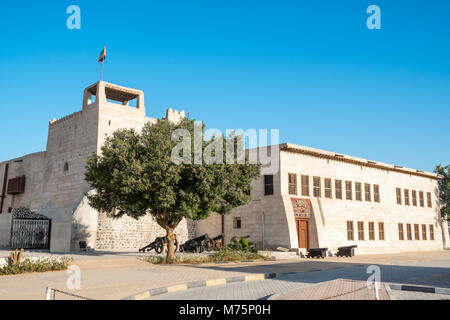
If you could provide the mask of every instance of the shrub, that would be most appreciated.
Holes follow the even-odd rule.
[[[233,239],[229,245],[226,247],[235,250],[245,253],[257,253],[257,250],[254,244],[254,243],[248,241],[246,237],[242,237],[238,239]]]
[[[181,264],[204,263],[209,263],[230,261],[253,260],[266,259],[264,258],[268,258],[255,252],[247,252],[239,250],[235,250],[229,247],[226,247],[212,254],[196,255],[188,255],[184,254],[182,255],[176,254],[174,260],[168,260],[167,257],[150,255],[142,259],[144,261],[155,264]]]
[[[213,257],[214,257],[215,262],[228,261],[246,260],[263,259],[268,258],[260,254],[259,255],[255,249],[255,252],[251,251],[236,250],[229,247],[220,250],[215,253]]]
[[[202,263],[206,263],[213,262],[212,256],[210,255],[198,256],[191,256],[181,255],[175,254],[175,255],[174,259],[170,260],[163,256],[157,256],[151,255],[144,258],[143,259],[144,261],[149,262],[155,264],[185,264]]]
[[[20,264],[9,265],[5,265],[0,267],[0,275],[9,275],[25,273],[33,272],[37,272],[58,271],[67,269],[68,266],[73,259],[65,257],[59,258],[53,258],[40,258],[36,260],[28,258],[24,259]]]

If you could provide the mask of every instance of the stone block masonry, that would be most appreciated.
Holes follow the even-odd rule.
[[[97,237],[95,246],[97,250],[117,250],[130,249],[135,250],[143,247],[154,241],[157,237],[166,236],[166,231],[158,225],[151,215],[147,215],[142,217],[137,220],[128,216],[124,216],[118,219],[110,218],[106,214],[100,213],[98,219]],[[192,222],[188,223],[184,218],[175,230],[179,243],[183,243],[190,237],[194,237],[195,226]]]

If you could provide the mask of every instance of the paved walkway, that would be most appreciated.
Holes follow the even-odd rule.
[[[276,279],[237,283],[213,287],[196,288],[181,292],[164,294],[150,298],[157,300],[211,300],[220,299],[239,300],[248,299],[252,300],[265,299],[270,296],[295,289],[300,289],[294,296],[299,299],[321,299],[350,291],[347,284],[364,287],[368,277],[367,266],[372,264],[364,264],[342,263],[338,265],[325,259],[320,262],[305,262],[291,267],[292,272],[286,273]],[[381,272],[381,283],[397,283],[415,285],[423,285],[450,288],[450,256],[446,252],[445,256],[438,255],[431,261],[432,256],[428,255],[426,260],[421,262],[416,260],[404,261],[400,264],[378,264]],[[283,263],[263,266],[255,266],[250,269],[267,270],[287,270],[289,263]],[[373,295],[366,289],[352,295],[348,295],[340,299],[374,299]],[[400,292],[397,299],[406,299],[410,297],[421,296],[417,292],[407,293]],[[380,294],[380,299],[388,299],[383,288]],[[364,260],[370,262],[369,257],[360,257],[354,260]],[[313,294],[318,288],[324,290],[317,296]],[[323,287],[314,287],[324,282],[329,282]],[[303,272],[299,271],[300,267],[304,267]],[[436,294],[435,299],[441,299]],[[305,267],[312,266],[309,270]],[[342,279],[335,283],[336,279]]]
[[[382,283],[378,289],[378,297],[376,297],[374,288],[368,288],[366,281],[347,280],[341,279],[335,279],[337,280],[328,281],[313,285],[298,288],[280,293],[269,298],[272,300],[377,300],[375,299],[384,300],[390,300],[389,296],[385,287]]]
[[[394,299],[397,300],[450,300],[450,295],[438,294],[427,293],[410,291],[407,291],[391,290]]]
[[[0,276],[0,299],[43,299],[46,286],[96,299],[120,299],[153,288],[184,283],[190,281],[214,279],[268,272],[289,273],[283,279],[259,281],[266,283],[271,282],[282,290],[289,289],[299,285],[311,285],[319,282],[340,279],[367,280],[366,267],[371,264],[379,264],[382,268],[382,282],[384,278],[398,281],[406,279],[410,283],[450,287],[450,251],[441,251],[388,255],[359,256],[351,258],[299,259],[277,261],[273,262],[196,265],[155,265],[138,260],[139,253],[102,253],[70,255],[74,257],[74,264],[81,269],[81,290],[68,290],[66,284],[69,274],[65,271],[4,276]],[[245,299],[262,298],[276,291],[266,288],[257,293],[253,286],[258,281],[248,282],[248,290],[256,293],[245,295],[234,294],[236,298]],[[228,296],[228,293],[216,293],[219,297]],[[194,293],[196,289],[189,289],[185,293]],[[189,297],[197,299],[194,294]],[[238,287],[237,292],[242,289]]]

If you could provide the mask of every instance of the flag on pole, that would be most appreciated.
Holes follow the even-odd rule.
[[[99,57],[98,62],[103,62],[105,60],[106,56],[106,47],[105,45]]]

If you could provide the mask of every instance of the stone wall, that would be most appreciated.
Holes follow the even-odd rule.
[[[191,239],[196,237],[197,236],[198,228],[198,222],[191,220],[186,220],[187,230],[187,235],[188,239]]]
[[[196,236],[200,236],[204,234],[208,234],[209,237],[213,238],[221,234],[222,232],[222,215],[213,212],[207,219],[201,220],[197,222]]]
[[[95,250],[122,250],[127,249],[136,250],[147,245],[157,237],[166,236],[165,230],[159,226],[153,218],[149,215],[144,216],[137,220],[127,216],[122,217],[118,219],[114,219],[106,216],[105,214],[99,213],[98,218],[98,223]],[[195,232],[195,223],[189,222],[183,219],[175,230],[179,242],[184,243],[190,236],[189,234]]]

